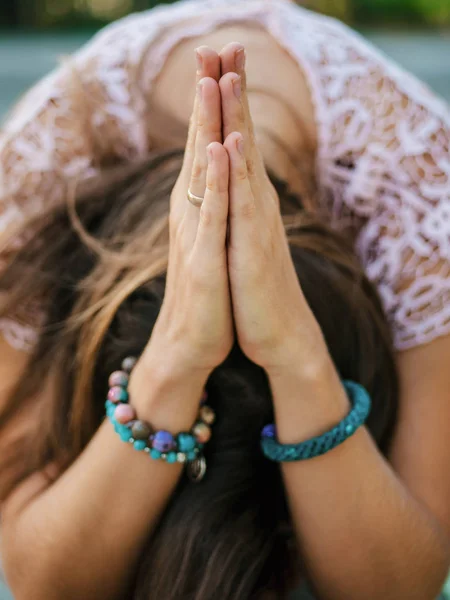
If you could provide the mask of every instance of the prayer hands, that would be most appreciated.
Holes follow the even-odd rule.
[[[164,335],[179,340],[185,338],[194,350],[191,359],[211,370],[225,359],[234,341],[233,320],[239,345],[248,358],[268,371],[273,372],[309,359],[312,349],[322,344],[321,331],[302,293],[292,260],[279,207],[279,198],[268,176],[260,153],[256,145],[246,88],[245,51],[241,44],[234,42],[225,47],[219,55],[205,45],[197,50],[200,58],[197,74],[198,90],[191,121],[183,168],[172,194],[171,205],[171,251],[166,294],[159,321],[165,324]],[[193,194],[205,198],[200,208],[193,206],[186,198],[188,186]],[[207,166],[207,155],[210,150],[213,158]]]

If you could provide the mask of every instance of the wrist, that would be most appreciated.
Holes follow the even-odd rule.
[[[201,349],[201,345],[192,340],[188,334],[170,330],[165,320],[160,322],[157,320],[149,341],[141,355],[140,362],[153,371],[155,364],[158,371],[169,371],[171,379],[174,376],[182,378],[193,376],[208,377],[215,367],[219,365],[224,359],[214,361],[214,353],[209,347],[209,350]]]
[[[330,377],[335,368],[324,339],[321,335],[308,343],[301,339],[297,339],[293,341],[286,341],[284,345],[279,347],[279,349],[276,353],[277,358],[264,367],[269,379],[274,382],[278,379],[283,379],[294,377],[303,381],[313,383],[326,377]]]
[[[192,353],[188,348],[174,345],[166,346],[151,343],[145,349],[136,366],[142,374],[147,376],[151,375],[160,385],[169,386],[178,382],[182,385],[191,382],[201,382],[205,383],[213,370],[212,367],[201,366],[194,360],[192,360]]]
[[[170,362],[160,359],[149,364],[139,361],[131,374],[129,384],[130,402],[136,410],[139,419],[147,421],[156,428],[165,429],[174,433],[190,430],[197,417],[200,401],[210,372],[203,371],[193,371],[185,370],[178,366],[171,369]]]
[[[344,418],[352,407],[332,361],[328,354],[328,359],[313,362],[307,366],[277,370],[275,374],[268,374],[273,398],[278,440],[284,444],[295,444],[324,433]]]

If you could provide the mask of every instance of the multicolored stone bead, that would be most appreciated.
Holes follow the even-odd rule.
[[[167,463],[172,464],[176,462],[177,462],[177,453],[173,451],[168,453],[167,452],[166,461]]]
[[[144,440],[135,440],[133,444],[134,448],[137,450],[144,450],[146,447],[146,441]]]
[[[126,430],[120,430],[119,433],[120,439],[125,442],[128,442],[131,436],[130,432]]]
[[[212,433],[210,428],[207,424],[202,422],[197,422],[194,426],[192,431],[196,439],[199,443],[204,444],[210,440]]]
[[[108,400],[105,402],[106,413],[109,418],[113,417],[115,409],[116,409],[116,405]]]
[[[129,401],[128,400],[128,395],[127,391],[123,388],[118,386],[114,386],[109,389],[108,394],[108,400],[109,400],[114,403],[125,402]]]
[[[175,449],[176,446],[174,438],[169,432],[165,431],[159,431],[154,434],[152,442],[152,447],[160,452],[168,452]]]
[[[126,426],[119,423],[115,422],[115,430],[119,435],[122,441],[126,442],[130,442],[129,441],[131,437],[131,430],[127,427]]]
[[[202,421],[208,425],[212,425],[215,421],[216,420],[216,416],[214,410],[210,407],[206,405],[205,405],[201,407],[199,412],[199,416]]]
[[[134,409],[131,405],[127,404],[119,404],[116,408],[114,412],[114,417],[119,424],[125,424],[132,420],[136,418],[136,413]]]
[[[148,440],[148,439],[152,433],[152,430],[149,424],[143,421],[137,420],[131,425],[131,429],[133,437],[137,440]]]
[[[197,454],[195,451],[191,451],[186,453],[186,460],[188,461],[192,461],[196,459],[197,458]]]
[[[188,433],[180,433],[177,437],[177,444],[179,452],[185,453],[193,450],[196,446],[196,438],[192,434]]]
[[[264,438],[268,438],[272,439],[276,438],[276,428],[274,424],[269,424],[264,427],[261,433],[262,437]]]
[[[137,358],[133,357],[128,357],[123,360],[122,364],[122,368],[127,374],[131,373],[137,362]]]
[[[127,387],[129,380],[129,375],[124,371],[114,371],[110,376],[108,381],[109,387],[119,386],[125,388]]]

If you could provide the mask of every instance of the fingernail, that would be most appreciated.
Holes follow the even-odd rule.
[[[210,164],[212,162],[214,157],[212,148],[209,145],[207,148],[207,155],[208,163]]]
[[[237,49],[235,56],[235,63],[238,70],[242,70],[244,68],[245,64],[246,55],[245,50],[246,49],[242,48],[238,50]]]
[[[202,98],[203,90],[203,83],[201,80],[197,85],[197,93],[198,97],[201,101]]]
[[[238,150],[241,155],[244,155],[244,141],[242,137],[241,137],[237,139],[236,145]]]
[[[197,70],[201,70],[203,66],[203,59],[198,49],[195,50],[195,51],[197,66]]]

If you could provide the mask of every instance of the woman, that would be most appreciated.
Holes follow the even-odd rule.
[[[6,129],[2,148],[5,224],[25,205],[31,218],[39,200],[51,211],[65,197],[66,184],[97,173],[117,161],[145,153],[151,144],[162,151],[182,134],[176,128],[166,129],[183,117],[184,97],[172,86],[190,75],[180,58],[192,39],[176,45],[160,73],[157,68],[176,42],[190,31],[198,45],[200,33],[210,29],[213,33],[200,39],[213,45],[233,38],[238,30],[213,26],[229,21],[244,21],[239,37],[244,34],[249,58],[260,56],[270,70],[266,100],[253,95],[252,113],[259,146],[252,142],[249,108],[244,123],[236,119],[237,103],[233,104],[233,72],[242,75],[242,102],[246,106],[244,69],[238,61],[239,44],[229,44],[219,55],[201,47],[199,76],[206,79],[211,108],[201,130],[210,132],[207,142],[219,141],[218,89],[221,99],[225,146],[213,146],[219,154],[215,159],[225,169],[224,147],[230,158],[228,269],[238,344],[252,361],[264,367],[272,387],[279,441],[297,442],[321,433],[337,422],[350,408],[315,321],[296,286],[278,221],[273,211],[274,189],[267,183],[263,162],[301,194],[307,207],[349,234],[388,311],[399,353],[396,355],[401,379],[399,421],[388,453],[389,467],[363,427],[337,450],[320,459],[282,466],[291,513],[303,561],[319,597],[436,597],[448,568],[448,484],[445,474],[450,451],[443,432],[449,408],[446,401],[445,353],[448,351],[448,247],[445,232],[435,224],[445,211],[449,179],[446,179],[447,117],[443,106],[415,83],[416,102],[403,90],[413,83],[340,25],[310,14],[289,2],[185,3],[161,8],[113,27],[34,93],[43,95],[41,103],[33,95],[18,108]],[[58,477],[73,457],[24,480],[4,508],[6,554],[19,596],[26,596],[31,588],[49,597],[56,589],[55,572],[60,573],[64,592],[82,587],[82,597],[98,596],[100,580],[105,597],[119,597],[130,578],[131,564],[124,564],[123,555],[136,558],[176,483],[175,471],[151,464],[159,484],[155,498],[154,485],[144,492],[128,524],[120,547],[106,541],[113,534],[95,507],[118,490],[104,478],[114,437],[107,426],[59,479]],[[201,377],[196,362],[179,345],[167,377],[167,359],[160,375],[155,373],[176,304],[160,312],[159,344],[144,354],[130,381],[131,398],[146,397],[148,372],[159,384],[164,403],[156,398],[158,383],[152,389],[152,398],[140,400],[150,420],[176,431],[195,418],[195,400],[199,397],[206,373],[223,359],[231,344],[229,320],[224,319],[222,341],[229,341],[215,354],[203,347]],[[101,543],[89,542],[93,555],[104,557],[105,548],[111,548],[108,580],[103,570],[97,579],[81,565],[71,579],[66,559],[60,562],[61,548],[71,547],[78,562],[85,547],[72,528],[75,521],[84,531],[99,523]],[[53,533],[41,547],[46,561],[31,559],[38,554],[33,546],[26,555],[31,523],[40,523],[36,532],[48,531],[53,506],[66,506],[69,496],[80,511],[72,519],[54,519]],[[57,328],[44,329],[35,355],[47,359],[45,374],[61,350],[61,362],[70,348],[58,345]],[[246,159],[251,168],[246,191],[238,191],[239,161],[233,149],[237,131],[244,134]],[[258,251],[278,249],[275,258],[267,254],[261,299],[252,286],[251,266]],[[72,414],[72,449],[81,449],[100,416],[84,424],[83,414]],[[3,366],[7,383],[14,385],[24,372],[26,357],[8,349]],[[83,265],[63,245],[62,273],[83,279]],[[5,338],[25,346],[20,317],[3,321]],[[91,348],[94,356],[102,341],[86,326],[83,337],[72,340],[77,348]],[[65,447],[67,415],[52,429],[55,444],[49,449]],[[14,428],[11,417],[2,440],[21,439],[18,424],[31,420],[17,414]],[[94,304],[110,292],[111,282],[96,280],[95,294],[84,298]],[[185,207],[186,167],[173,196],[173,206]],[[78,404],[91,383],[87,365],[78,373]],[[122,488],[148,477],[148,461],[131,473]],[[31,379],[23,379],[15,398],[30,398],[37,388]],[[204,175],[194,168],[190,191],[203,197]],[[120,519],[130,502],[115,502],[111,514]],[[129,454],[117,449],[118,463],[130,471]],[[294,148],[305,170],[294,169],[288,158]],[[227,287],[219,267],[211,271],[217,278],[216,291]],[[266,323],[275,329],[246,331],[247,323]],[[51,404],[52,379],[41,395],[41,403]],[[251,195],[262,189],[268,211],[259,206]],[[14,290],[14,269],[7,271],[3,284]],[[206,142],[200,135],[198,161],[205,162]],[[320,195],[315,197],[312,175],[315,159]],[[252,222],[271,237],[252,238]],[[87,489],[95,491],[90,514],[85,505]],[[54,272],[40,290],[51,296]],[[37,239],[44,260],[45,240],[59,239],[48,235]],[[292,116],[282,102],[299,99]],[[71,304],[53,303],[64,318]],[[134,287],[158,274],[148,269]],[[22,577],[17,565],[28,564],[30,577]],[[48,471],[58,481],[50,487],[43,474]],[[221,317],[232,311],[223,296]],[[192,397],[177,405],[178,390]],[[49,436],[44,436],[48,461],[56,454],[48,450]],[[48,323],[55,325],[64,319],[53,313]],[[88,316],[82,301],[74,314]],[[314,406],[293,399],[314,397]],[[189,204],[191,225],[199,223]],[[269,57],[261,53],[262,42],[267,43]],[[195,342],[215,346],[209,337]],[[164,255],[154,255],[163,269]],[[37,142],[41,154],[29,151]],[[243,198],[242,211],[232,212]],[[167,119],[159,111],[164,101]],[[165,140],[155,125],[164,127]],[[217,297],[207,305],[220,306]]]

